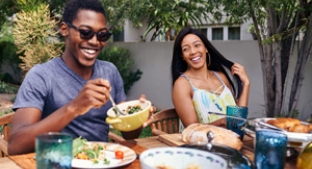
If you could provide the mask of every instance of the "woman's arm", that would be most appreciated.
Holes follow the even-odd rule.
[[[185,128],[186,127],[193,123],[199,123],[198,118],[192,101],[193,93],[192,89],[189,83],[185,78],[181,77],[179,77],[174,84],[172,92],[172,97],[173,103],[178,115],[182,122]]]

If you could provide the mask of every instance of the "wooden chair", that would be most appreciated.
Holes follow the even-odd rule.
[[[108,139],[109,137],[110,142],[114,142],[119,143],[127,140],[125,139],[121,136],[110,131],[108,134]]]
[[[8,156],[8,150],[7,152],[8,142],[7,143],[10,130],[10,124],[12,123],[13,115],[14,117],[14,112],[10,113],[0,116],[0,126],[3,126],[3,129],[1,134],[0,135],[0,158],[3,157]]]
[[[179,131],[179,117],[174,107],[170,109],[168,109],[162,110],[153,114],[152,118],[150,118],[146,123],[145,121],[144,127],[149,126],[151,127],[152,135],[155,136],[163,134],[167,134],[178,133]]]

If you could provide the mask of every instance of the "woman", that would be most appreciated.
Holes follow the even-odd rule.
[[[213,47],[204,34],[197,30],[190,27],[186,27],[180,32],[175,40],[171,68],[173,82],[172,99],[174,105],[183,125],[183,127],[180,122],[180,129],[183,130],[183,128],[193,123],[208,123],[219,126],[225,126],[226,124],[225,118],[217,115],[208,114],[209,111],[214,112],[218,112],[226,114],[226,106],[230,105],[247,106],[249,93],[250,83],[248,76],[243,66],[237,63],[234,63],[228,60]]]

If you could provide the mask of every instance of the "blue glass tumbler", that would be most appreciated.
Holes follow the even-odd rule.
[[[241,129],[245,123],[245,121],[233,118],[227,117],[226,120],[227,129],[229,129],[238,134],[239,135],[241,140],[242,140],[244,135],[244,131],[242,130]],[[227,110],[226,113],[228,116],[232,116],[239,117],[246,119],[248,114],[248,107],[246,107],[233,105],[231,106],[227,106]]]
[[[45,133],[47,134],[43,134],[36,137],[35,149],[36,153],[36,161],[37,169],[71,169],[72,155],[72,143],[73,139],[71,135],[63,133]]]
[[[276,131],[264,129],[261,129],[256,131],[255,153],[254,156],[255,163],[256,169],[284,169],[285,160],[286,156],[287,142],[287,135],[283,133]]]

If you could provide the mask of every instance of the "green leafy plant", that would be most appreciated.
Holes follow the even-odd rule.
[[[288,112],[284,112],[279,115],[279,117],[285,117],[298,118],[299,114],[300,114],[299,110],[296,109]]]
[[[18,90],[18,87],[14,85],[11,85],[11,84],[0,81],[0,93],[7,94],[16,94]]]
[[[113,27],[111,28],[113,33],[115,33],[117,28],[117,30],[122,30],[123,27],[126,20],[132,21],[134,28],[142,28],[145,22],[147,21],[148,25],[144,33],[141,37],[142,41],[146,40],[148,34],[152,33],[151,41],[155,40],[159,35],[166,34],[166,39],[172,38],[176,35],[171,35],[171,30],[175,30],[176,34],[184,27],[189,24],[196,26],[200,26],[204,20],[210,20],[210,14],[214,6],[207,2],[207,0],[194,0],[190,1],[180,0],[138,0],[134,1],[124,0],[101,0],[106,8],[107,15],[108,21]],[[223,15],[222,13],[219,13],[219,21]],[[213,18],[212,22],[217,20]]]
[[[142,72],[138,69],[135,71],[131,71],[131,69],[134,63],[134,61],[130,56],[130,51],[127,49],[118,47],[108,46],[99,54],[98,59],[108,61],[114,63],[121,75],[123,79],[124,83],[124,88],[126,95],[129,90],[133,84],[141,78]]]
[[[48,5],[42,4],[37,4],[39,5],[35,8],[30,9],[25,7],[25,9],[20,12],[16,14],[14,27],[12,31],[15,42],[19,52],[23,54],[19,56],[23,63],[19,65],[22,70],[26,72],[36,64],[45,62],[61,54],[62,50],[63,43],[59,42],[57,37],[58,33],[55,28],[57,28],[57,21],[50,16],[50,11]],[[21,0],[20,4],[24,4],[23,0]]]

